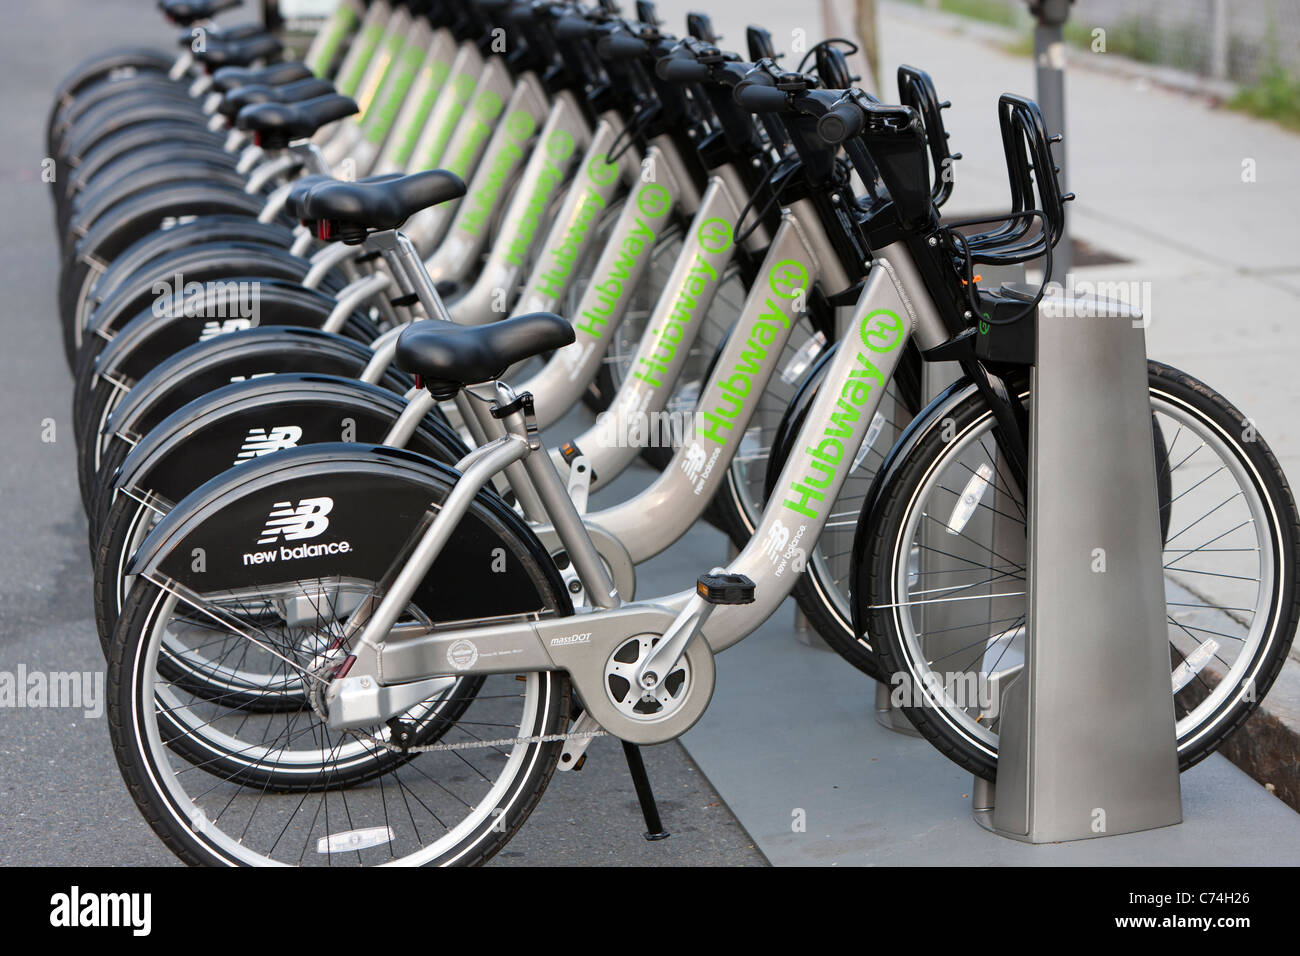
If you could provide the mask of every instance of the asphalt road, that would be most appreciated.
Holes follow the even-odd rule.
[[[55,305],[57,263],[47,188],[41,177],[47,111],[56,81],[81,58],[120,43],[168,44],[173,33],[145,0],[44,0],[6,6],[0,45],[0,204],[7,233],[0,245],[0,287],[3,291],[5,345],[0,350],[0,379],[4,400],[0,423],[0,671],[104,671],[92,618],[86,525],[77,494],[70,418],[71,378],[62,357]],[[105,720],[68,709],[0,709],[0,864],[93,866],[168,865],[176,862],[143,822],[124,788],[111,753]],[[646,759],[672,839],[654,843],[645,842],[635,798],[616,743],[598,739],[582,772],[559,775],[527,826],[494,862],[521,865],[634,864],[638,865],[763,864],[765,859],[686,753],[676,743],[647,749]],[[684,547],[721,547],[718,537],[705,534]]]

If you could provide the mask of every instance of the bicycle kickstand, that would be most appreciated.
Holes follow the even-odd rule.
[[[623,750],[634,785],[647,830],[644,834],[645,839],[652,841],[664,840],[671,835],[663,828],[656,801],[642,757],[639,745],[622,740]]]

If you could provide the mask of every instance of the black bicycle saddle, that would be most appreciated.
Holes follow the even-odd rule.
[[[340,224],[343,241],[351,241],[356,231],[395,229],[410,216],[423,209],[465,195],[466,187],[460,176],[445,170],[432,170],[413,174],[350,182],[328,179],[311,187],[298,201],[300,217],[307,220]]]
[[[420,321],[408,326],[399,337],[394,360],[400,369],[421,376],[424,385],[438,398],[450,398],[460,387],[495,380],[512,365],[525,359],[552,351],[576,341],[572,323],[554,313],[538,312],[478,326],[464,326],[438,320]]]

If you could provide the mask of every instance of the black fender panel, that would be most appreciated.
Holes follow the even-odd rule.
[[[178,276],[182,287],[191,282],[208,282],[240,276],[300,283],[310,269],[308,260],[290,254],[287,249],[280,249],[256,242],[233,241],[207,243],[154,260],[117,287],[91,314],[87,323],[87,334],[113,334],[123,323],[154,303],[162,293],[174,291]]]
[[[75,98],[56,110],[49,128],[49,144],[53,147],[51,154],[57,151],[57,147],[67,130],[75,126],[79,119],[104,102],[122,97],[133,96],[144,90],[161,99],[190,99],[187,84],[170,79],[165,73],[145,72],[129,76],[106,78],[85,88]]]
[[[307,327],[267,326],[232,333],[185,348],[146,373],[118,404],[107,422],[108,433],[128,435],[135,441],[153,429],[163,419],[187,403],[238,380],[251,380],[268,375],[301,372],[356,378],[374,354],[368,346],[353,339]],[[401,395],[413,385],[411,377],[390,366],[379,383],[382,388]]]
[[[110,264],[119,253],[140,237],[161,228],[167,219],[184,216],[202,216],[216,214],[243,214],[255,219],[265,205],[264,198],[222,185],[199,182],[185,182],[160,186],[129,198],[104,215],[75,245],[74,256],[90,261]]]
[[[62,114],[53,139],[58,152],[53,155],[70,155],[71,150],[78,149],[83,152],[93,149],[93,133],[102,129],[101,138],[128,126],[153,120],[174,121],[183,119],[205,127],[208,119],[202,110],[202,101],[189,96],[185,86],[155,78],[152,83],[129,82],[116,84],[112,95],[87,95]],[[79,161],[80,152],[71,159]]]
[[[237,156],[209,143],[188,141],[181,143],[159,143],[119,155],[100,154],[79,166],[63,185],[63,194],[66,199],[102,182],[109,182],[131,175],[140,175],[142,171],[160,162],[196,160],[201,159],[233,169],[237,164]]]
[[[225,151],[225,145],[228,134],[204,129],[196,133],[188,124],[170,122],[131,127],[110,136],[93,149],[74,167],[70,167],[67,182],[76,182],[79,188],[90,182],[96,170],[104,169],[136,153],[156,151],[161,143],[183,141],[186,146],[201,146],[224,153],[236,162],[238,157]]]
[[[157,164],[112,181],[97,182],[79,194],[67,213],[67,222],[70,228],[77,228],[84,234],[102,217],[130,198],[164,184],[202,181],[211,184],[222,184],[233,189],[242,189],[248,178],[223,164],[214,164],[201,159]]]
[[[248,242],[288,250],[293,240],[292,232],[281,224],[261,223],[244,215],[215,215],[203,217],[145,235],[126,248],[95,282],[90,291],[90,301],[96,306],[138,271],[166,256],[214,243]]]
[[[164,361],[194,343],[209,341],[229,333],[262,325],[320,327],[337,304],[332,297],[293,283],[248,276],[222,280],[237,285],[230,297],[235,304],[230,306],[222,296],[208,298],[190,314],[175,315],[165,311],[159,314],[151,307],[146,307],[109,342],[96,360],[96,375],[130,386]],[[378,336],[378,330],[368,318],[354,311],[345,327],[345,334],[368,342]],[[244,310],[248,297],[253,297],[258,308]]]
[[[144,72],[167,74],[176,60],[175,54],[152,47],[131,45],[110,49],[80,63],[66,74],[56,87],[54,111],[66,106],[83,90],[93,84],[107,79],[110,74],[128,69]]]
[[[92,109],[65,137],[61,145],[62,158],[71,165],[76,165],[98,144],[112,135],[128,128],[146,124],[163,122],[186,123],[197,129],[206,129],[205,117],[195,102],[163,101],[148,97],[127,97],[131,102],[120,104],[113,102],[104,103]]]
[[[162,584],[173,581],[203,596],[305,579],[340,577],[378,581],[403,554],[423,523],[443,504],[459,473],[405,450],[352,444],[330,444],[287,450],[221,474],[192,492],[159,522],[131,561],[128,572]],[[414,600],[441,622],[492,616],[539,613],[558,600],[565,614],[573,611],[558,570],[529,527],[493,492],[483,491],[420,587]],[[548,602],[542,598],[547,588],[554,595]]]
[[[159,142],[182,139],[192,142],[204,142],[223,149],[228,134],[200,128],[196,129],[192,123],[176,121],[157,121],[149,123],[135,125],[119,131],[103,140],[91,150],[74,166],[68,166],[71,172],[79,171],[81,167],[104,163],[134,150],[155,146]]]
[[[314,374],[282,374],[228,385],[195,399],[173,412],[143,437],[126,458],[117,475],[118,486],[142,497],[175,503],[204,482],[230,468],[243,467],[259,457],[284,448],[342,441],[380,443],[406,406],[402,398],[380,387],[340,377]],[[407,445],[411,450],[446,464],[454,464],[470,451],[442,419],[429,415]]]

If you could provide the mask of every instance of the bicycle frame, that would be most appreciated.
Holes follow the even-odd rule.
[[[607,333],[623,320],[629,302],[648,265],[655,242],[670,221],[674,208],[689,216],[699,208],[701,199],[682,158],[667,136],[654,140],[646,151],[646,161],[656,172],[651,182],[637,182],[621,210],[594,267],[591,278],[571,316],[577,341],[556,353],[523,387],[543,397],[539,407],[539,424],[544,428],[559,420],[578,399],[596,373],[608,347]]]
[[[506,313],[506,296],[515,286],[524,268],[526,259],[543,233],[545,213],[552,200],[568,179],[573,163],[586,152],[592,137],[592,131],[576,98],[567,91],[560,91],[553,100],[529,158],[514,188],[486,261],[475,282],[465,294],[447,304],[454,321],[464,324],[482,324]]]
[[[626,444],[621,427],[632,415],[650,416],[662,411],[681,372],[693,342],[735,255],[734,236],[747,194],[733,167],[722,166],[712,172],[685,236],[683,246],[644,329],[631,367],[636,371],[621,383],[601,427],[593,428],[569,444],[587,454],[601,482],[609,480],[635,457],[636,449],[625,455],[615,450]],[[524,384],[526,389],[546,396],[544,421],[551,421],[552,396],[570,405],[577,397],[577,387],[595,375],[609,348],[612,329],[581,320],[574,324],[579,340],[559,353],[543,373]],[[761,227],[745,242],[749,251],[762,252],[770,238]]]
[[[606,661],[621,642],[644,633],[664,636],[655,653],[670,667],[693,646],[702,688],[712,680],[699,656],[703,647],[714,654],[738,642],[764,621],[791,592],[799,569],[797,548],[810,549],[827,521],[827,505],[834,501],[909,338],[914,335],[923,351],[947,339],[946,328],[905,247],[897,243],[879,251],[848,325],[850,333],[830,364],[826,380],[799,434],[798,451],[787,462],[752,540],[725,571],[747,575],[756,585],[754,603],[714,609],[691,590],[651,601],[623,604],[550,460],[532,453],[539,445],[519,410],[505,420],[508,433],[471,453],[457,466],[463,476],[431,523],[417,533],[405,564],[389,573],[384,596],[348,623],[355,658],[345,678],[332,682],[328,696],[331,725],[342,728],[372,721],[394,686],[458,674],[560,669],[568,671],[594,720],[624,740],[648,742],[670,739],[687,730],[708,703],[678,706],[668,717],[641,722],[622,715],[601,686]],[[596,607],[569,617],[532,620],[479,627],[459,626],[416,633],[406,629],[390,641],[390,631],[478,491],[499,471],[521,462],[553,519],[555,529]],[[448,652],[458,642],[468,642],[477,653],[472,663]],[[778,254],[788,249],[789,224],[773,241]],[[514,400],[511,390],[499,385],[503,399]]]
[[[435,249],[425,263],[435,281],[460,280],[468,275],[485,243],[494,217],[509,195],[511,182],[522,165],[539,128],[551,111],[551,102],[540,80],[531,71],[512,81],[502,61],[493,58],[485,64],[478,91],[457,128],[442,166],[464,177],[473,171],[465,198],[426,209],[412,219],[413,239],[421,249]],[[496,82],[510,86],[505,94],[491,88]],[[471,158],[482,152],[476,164]],[[507,95],[504,110],[500,105]]]

